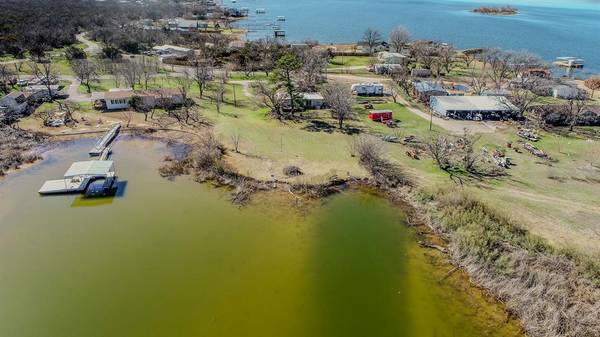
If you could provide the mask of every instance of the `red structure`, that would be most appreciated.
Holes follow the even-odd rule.
[[[389,121],[393,119],[392,112],[393,111],[387,110],[374,110],[369,112],[368,117],[370,120],[380,122],[385,122]]]

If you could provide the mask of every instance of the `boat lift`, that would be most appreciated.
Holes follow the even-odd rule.
[[[115,173],[114,162],[108,159],[113,149],[111,145],[114,141],[120,130],[121,126],[118,124],[112,128],[100,139],[89,153],[90,156],[99,158],[93,160],[83,161],[73,163],[64,175],[62,179],[46,181],[39,190],[38,193],[42,195],[67,194],[70,193],[84,193],[86,197],[94,197],[112,195],[116,192],[117,186],[117,178]]]

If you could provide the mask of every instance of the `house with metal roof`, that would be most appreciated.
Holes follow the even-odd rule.
[[[447,96],[448,92],[444,89],[442,85],[435,82],[419,81],[414,81],[413,84],[413,95],[422,102],[426,103],[430,101],[430,97],[435,96]]]
[[[432,112],[440,116],[456,119],[469,120],[501,120],[510,118],[518,109],[504,97],[492,96],[432,96],[430,99],[430,108]]]

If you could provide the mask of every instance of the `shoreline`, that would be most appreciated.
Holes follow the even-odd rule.
[[[278,180],[262,180],[240,174],[233,168],[225,166],[215,170],[210,167],[199,169],[188,161],[185,167],[174,166],[178,171],[163,175],[165,179],[186,174],[191,182],[206,183],[229,189],[232,203],[242,207],[250,202],[256,193],[290,193],[302,206],[302,201],[322,200],[332,195],[355,189],[367,189],[379,194],[394,205],[402,208],[406,215],[407,225],[417,228],[429,240],[419,244],[424,248],[438,250],[445,261],[452,265],[467,277],[470,285],[481,290],[497,303],[503,305],[510,316],[517,318],[524,332],[531,337],[552,335],[561,336],[558,330],[563,321],[577,319],[572,324],[578,325],[579,319],[587,324],[578,328],[594,329],[600,322],[593,321],[594,298],[600,299],[600,289],[582,271],[582,262],[559,251],[551,249],[541,241],[533,246],[533,251],[522,243],[531,240],[528,232],[513,224],[478,201],[465,196],[460,197],[460,190],[437,192],[429,195],[419,186],[387,186],[376,181],[371,174],[368,178],[352,177],[341,179],[336,177],[324,184],[299,184]],[[460,219],[468,216],[472,210],[481,210],[482,214],[491,221],[508,230],[508,234],[498,234],[504,246],[479,246],[483,252],[497,254],[496,258],[490,261],[479,258],[466,246],[462,246],[461,233],[443,222],[452,221],[454,214]],[[183,162],[197,149],[202,140],[196,142],[169,131],[157,133],[146,129],[123,130],[133,136],[166,143],[177,143],[189,146],[186,157],[164,161],[165,166]],[[48,140],[49,144],[88,138],[76,133],[67,140]],[[510,268],[499,273],[497,264],[499,260],[505,261]],[[483,228],[479,235],[492,235],[494,229]],[[463,197],[457,205],[444,205],[444,198],[454,202]],[[230,149],[223,149],[222,157],[216,159],[223,162]],[[530,293],[540,291],[553,296],[535,296]],[[525,281],[532,277],[539,279],[537,285]],[[517,237],[517,241],[510,241],[513,236]],[[197,138],[203,135],[194,134]]]

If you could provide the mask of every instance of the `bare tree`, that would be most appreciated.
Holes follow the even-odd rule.
[[[143,83],[146,90],[148,89],[148,83],[158,72],[159,68],[159,64],[155,58],[150,58],[143,55],[141,59],[138,63],[138,66],[140,74],[140,78]]]
[[[394,103],[398,103],[398,98],[400,94],[403,89],[400,86],[397,81],[392,80],[389,85],[390,92],[390,96],[391,96],[394,102]]]
[[[8,69],[8,66],[4,64],[0,64],[0,91],[4,92],[6,94],[10,92],[10,88],[11,84],[14,78],[14,75],[10,69]]]
[[[443,170],[448,170],[451,166],[450,160],[451,152],[451,143],[447,137],[443,135],[439,134],[434,134],[425,142],[425,146],[428,153],[433,159],[437,166]]]
[[[443,46],[439,48],[438,53],[439,56],[438,59],[442,68],[446,71],[446,75],[450,73],[454,67],[454,63],[456,55],[456,50],[451,46]]]
[[[592,91],[591,96],[591,98],[593,98],[595,94],[595,91],[600,90],[600,77],[595,76],[588,79],[584,82],[585,86]]]
[[[337,119],[339,128],[343,130],[343,125],[345,120],[352,118],[353,113],[352,110],[352,102],[353,98],[351,90],[345,84],[338,82],[330,82],[323,89],[323,94],[325,101],[331,110],[332,116]]]
[[[199,58],[195,58],[192,63],[192,76],[199,88],[200,98],[202,98],[205,90],[208,84],[213,78],[213,65],[211,61],[207,59]]]
[[[472,89],[476,95],[482,95],[488,88],[488,77],[486,73],[484,72],[479,72],[475,69],[471,69],[469,73],[470,83],[469,83]]]
[[[567,117],[569,127],[569,131],[573,131],[575,127],[580,120],[588,105],[588,96],[586,92],[579,90],[578,94],[568,100],[564,107],[564,111]]]
[[[284,117],[283,107],[285,102],[285,95],[275,86],[270,86],[267,82],[263,81],[258,81],[253,83],[253,87],[261,101],[260,103],[266,107],[270,109],[271,116],[280,120]]]
[[[54,98],[54,94],[52,88],[52,86],[58,82],[58,73],[55,67],[52,63],[37,63],[31,62],[30,66],[35,76],[41,84],[45,86],[48,94],[48,98],[52,101]]]
[[[190,111],[191,106],[193,105],[193,101],[189,98],[189,93],[192,83],[192,81],[189,72],[184,72],[183,75],[177,78],[177,88],[182,98],[182,103],[183,101],[182,108],[184,114],[185,122],[187,125],[191,116]]]
[[[238,132],[234,132],[231,136],[231,140],[234,148],[234,152],[239,153],[239,146],[242,138],[240,133]]]
[[[409,31],[403,26],[399,26],[390,32],[388,39],[389,44],[392,50],[399,53],[409,43],[411,39]]]
[[[433,63],[435,62],[437,55],[437,48],[436,44],[431,43],[427,41],[416,41],[411,45],[412,53],[419,63],[426,69],[432,69]]]
[[[480,138],[480,136],[476,136],[471,134],[467,129],[464,129],[463,135],[458,139],[457,143],[459,143],[461,148],[461,159],[463,167],[465,171],[473,173],[477,171],[477,163],[479,158],[475,150],[475,144]]]
[[[471,69],[478,57],[483,51],[482,49],[471,49],[467,50],[464,50],[460,56],[465,65],[465,68],[470,69]]]
[[[99,81],[98,72],[98,68],[95,63],[89,60],[85,59],[76,59],[71,62],[71,67],[76,77],[86,88],[88,93],[91,93],[91,83]]]
[[[128,109],[120,112],[120,114],[122,118],[125,122],[125,126],[128,128],[130,125],[134,115],[134,111],[130,109]]]
[[[118,63],[114,60],[109,59],[105,59],[101,61],[100,61],[98,65],[99,65],[99,71],[102,73],[107,74],[113,76],[115,87],[119,87],[121,83],[121,73],[120,64]]]
[[[218,114],[219,113],[221,113],[221,107],[224,102],[225,94],[228,81],[228,74],[225,72],[219,75],[215,84],[214,91],[214,96],[213,98],[215,102]]]
[[[368,47],[369,53],[371,56],[374,52],[375,47],[381,43],[382,39],[381,34],[376,30],[372,28],[368,28],[364,33],[362,42]]]
[[[140,83],[140,72],[141,74],[139,63],[131,61],[127,61],[119,64],[120,68],[120,72],[128,87],[134,89],[136,84]]]
[[[488,76],[494,85],[496,90],[501,88],[505,81],[509,79],[513,73],[513,55],[511,52],[503,51],[499,49],[490,49],[485,53],[484,57],[485,61],[489,66]]]
[[[301,59],[302,65],[297,74],[298,87],[304,91],[315,91],[320,84],[324,81],[324,75],[328,62],[328,56],[326,52],[316,49],[308,49],[303,51],[300,57]]]
[[[410,70],[407,68],[403,68],[402,70],[394,73],[392,77],[392,79],[398,86],[400,88],[404,91],[407,96],[410,96],[410,92],[412,88],[414,79],[411,74]]]

